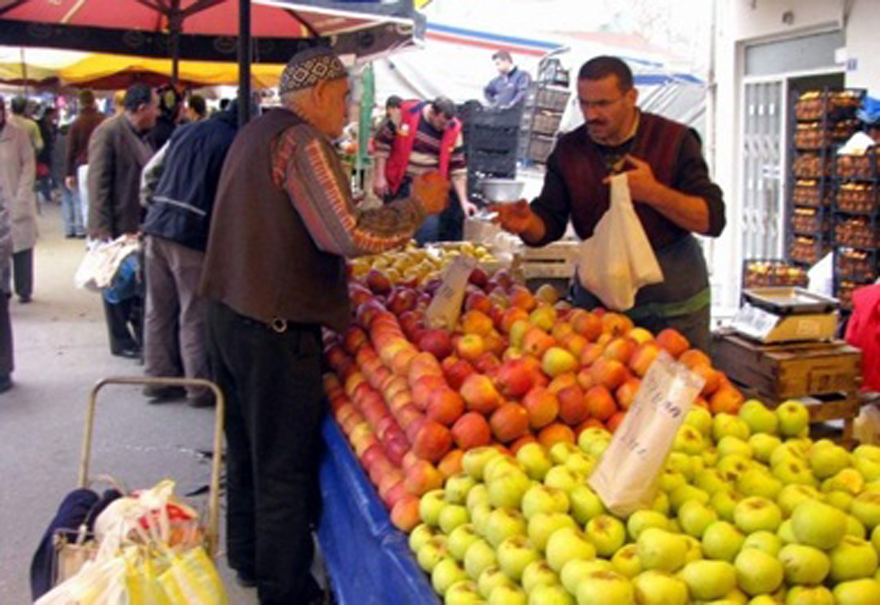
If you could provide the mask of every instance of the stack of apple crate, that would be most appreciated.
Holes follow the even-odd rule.
[[[716,368],[724,372],[747,397],[759,399],[769,406],[775,406],[788,399],[803,399],[808,404],[812,422],[816,425],[843,420],[842,442],[852,444],[852,426],[860,406],[859,391],[861,380],[860,368],[861,352],[842,341],[771,344],[758,343],[732,332],[716,333],[713,349],[713,358]],[[814,426],[812,433],[822,432],[825,427]]]

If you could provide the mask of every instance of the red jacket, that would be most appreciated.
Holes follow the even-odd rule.
[[[849,321],[846,332],[845,339],[848,343],[862,350],[862,368],[863,382],[862,391],[880,391],[880,285],[872,285],[856,289],[853,294],[853,314]]]
[[[385,173],[389,188],[392,194],[396,194],[406,176],[406,172],[416,135],[422,115],[424,103],[413,100],[404,102],[401,106],[401,123],[397,134],[392,145],[391,153],[385,165]],[[453,118],[448,124],[441,140],[441,150],[439,160],[439,169],[444,179],[448,179],[450,159],[463,125],[457,118]]]

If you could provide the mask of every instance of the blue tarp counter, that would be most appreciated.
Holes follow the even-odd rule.
[[[318,530],[318,538],[327,567],[332,579],[334,594],[339,605],[439,605],[440,601],[432,588],[428,577],[419,567],[407,544],[407,536],[393,527],[387,511],[361,467],[337,424],[328,415],[322,427],[325,449],[320,469],[320,483],[323,502],[323,511]]]

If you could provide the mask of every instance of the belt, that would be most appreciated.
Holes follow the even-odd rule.
[[[625,314],[634,320],[643,319],[647,317],[674,317],[691,314],[701,310],[711,303],[711,291],[708,286],[696,294],[682,301],[678,301],[669,303],[646,303],[625,311]]]

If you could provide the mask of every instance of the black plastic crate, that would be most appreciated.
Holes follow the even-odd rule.
[[[477,104],[470,102],[459,108],[459,116],[466,131],[472,128],[483,126],[498,128],[518,127],[522,118],[523,112],[523,105],[521,104],[510,108],[500,109],[483,107]]]
[[[516,169],[517,153],[516,145],[508,151],[492,151],[477,149],[468,150],[467,157],[467,162],[469,170],[476,172],[480,172],[493,174],[504,173],[514,173]]]
[[[465,136],[464,142],[467,148],[473,150],[498,151],[505,151],[516,152],[519,135],[519,127],[497,127],[473,126]]]
[[[533,135],[530,140],[528,145],[527,154],[528,159],[538,162],[545,163],[555,145],[556,141],[555,137],[537,135]]]

